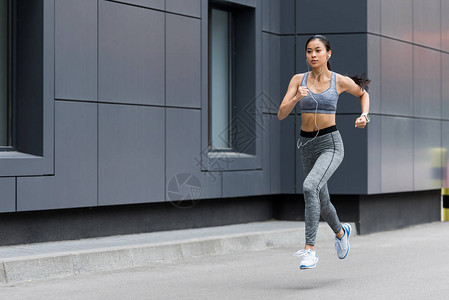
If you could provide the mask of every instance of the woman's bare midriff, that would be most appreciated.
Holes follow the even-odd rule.
[[[317,113],[316,116],[316,123],[319,129],[323,129],[331,126],[336,125],[335,118],[335,114],[329,114]],[[309,132],[315,131],[319,130],[316,128],[315,121],[315,113],[302,113],[301,116],[302,123],[301,126],[301,130]]]

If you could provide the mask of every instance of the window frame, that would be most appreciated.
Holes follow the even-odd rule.
[[[6,119],[7,141],[7,145],[0,145],[0,151],[15,151],[14,144],[14,126],[13,122],[14,120],[13,116],[14,110],[13,103],[14,77],[14,66],[15,66],[13,53],[15,48],[15,31],[14,24],[13,20],[15,19],[14,12],[15,12],[13,0],[7,0],[7,84],[6,82],[7,90],[7,114]]]
[[[208,124],[209,128],[208,135],[208,148],[210,152],[234,152],[232,146],[232,135],[229,129],[229,125],[230,125],[232,121],[233,89],[232,80],[233,72],[232,63],[233,65],[232,52],[234,51],[233,42],[232,35],[233,37],[233,14],[231,10],[227,10],[220,6],[215,7],[211,7],[208,11],[208,20],[210,20],[212,16],[212,9],[224,11],[228,13],[228,67],[228,97],[227,101],[228,106],[227,127],[228,129],[226,133],[228,136],[228,148],[212,148],[213,136],[211,118],[212,120],[212,106],[211,83],[211,68],[212,62],[210,54],[212,50],[209,43],[208,52],[209,77],[208,82],[209,93],[208,102],[208,110],[209,115]],[[210,39],[211,31],[211,27],[209,24],[208,34],[208,38]]]
[[[262,169],[262,143],[263,135],[262,96],[262,64],[261,60],[262,38],[261,9],[261,1],[253,0],[211,0],[202,2],[202,52],[208,55],[202,55],[202,113],[201,166],[201,171],[226,171],[249,170],[258,170]],[[247,153],[233,149],[232,151],[211,151],[210,146],[210,118],[209,99],[210,95],[209,82],[210,75],[209,62],[209,26],[208,21],[210,1],[215,2],[211,7],[215,7],[216,2],[218,6],[229,7],[238,10],[251,10],[253,16],[251,34],[255,34],[249,38],[254,39],[254,66],[253,82],[254,90],[251,90],[253,106],[254,111],[251,122],[253,122],[251,130],[254,135],[253,153]],[[234,100],[233,96],[232,105],[235,106]]]
[[[11,55],[15,61],[11,69],[12,75],[11,85],[12,131],[11,141],[14,149],[10,148],[9,151],[0,151],[0,177],[27,176],[54,175],[54,24],[54,0],[12,0],[12,7],[17,7],[17,13],[16,20],[12,20],[15,36]],[[29,72],[30,67],[34,72]],[[28,97],[32,93],[33,97]],[[31,17],[30,14],[36,14]]]

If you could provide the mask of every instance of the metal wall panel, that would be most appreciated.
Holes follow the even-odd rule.
[[[380,34],[381,32],[381,0],[367,0],[367,31],[370,33]]]
[[[381,34],[385,36],[391,37],[409,42],[413,42],[413,1],[382,0],[381,1]]]
[[[279,141],[279,151],[274,151],[273,155],[279,152],[279,159],[273,161],[279,161],[280,165],[281,191],[282,194],[294,194],[296,191],[296,185],[295,178],[296,166],[298,163],[295,156],[297,151],[296,145],[295,126],[295,115],[290,115],[282,121],[276,120],[272,122],[280,122]]]
[[[415,44],[419,44],[438,49],[440,49],[441,45],[441,25],[440,18],[441,0],[413,0],[413,40]],[[447,18],[447,14],[446,16],[443,18]]]
[[[269,194],[270,185],[266,185],[265,177],[262,170],[254,170],[252,171],[243,171],[223,172],[223,193],[222,197],[240,197],[261,195],[265,195]]]
[[[307,34],[324,32],[328,33],[359,32],[367,32],[367,6],[366,1],[354,0],[342,1],[325,1],[303,0],[296,0],[296,32],[302,34]],[[327,16],[335,16],[333,17],[325,17]]]
[[[413,131],[414,133],[414,149],[413,153],[414,161],[414,190],[417,191],[422,190],[437,189],[441,188],[441,181],[442,177],[441,170],[442,165],[441,148],[442,147],[441,136],[442,131],[441,126],[441,121],[422,119],[414,119]]]
[[[294,34],[295,32],[295,0],[283,0],[278,2],[280,2],[280,33],[285,34]],[[274,0],[274,3],[278,1]]]
[[[370,96],[370,113],[381,113],[381,100],[382,102],[381,90],[381,38],[377,36],[373,35],[367,35],[367,75],[371,82],[370,87],[368,91]]]
[[[381,38],[381,78],[382,100],[381,108],[383,114],[394,114],[404,116],[413,116],[413,50],[412,45],[385,38]]]
[[[97,105],[92,103],[83,103],[56,101],[55,106],[55,176],[35,177],[17,177],[17,211],[51,209],[96,206],[97,202]]]
[[[442,162],[443,166],[442,175],[442,186],[448,189],[449,185],[449,122],[445,121],[442,121]]]
[[[445,53],[442,53],[441,56],[442,63],[441,64],[442,78],[441,76],[442,84],[442,118],[446,120],[449,120],[449,54]]]
[[[80,1],[70,0],[61,0],[55,2],[55,98],[60,99],[83,100],[97,100],[97,1],[91,0],[84,0]]]
[[[99,104],[99,113],[98,171],[99,179],[98,187],[99,193],[99,205],[105,205],[152,202],[160,202],[165,201],[165,145],[164,141],[165,123],[165,117],[164,108],[107,104]]]
[[[284,0],[280,1],[276,0],[262,0],[262,13],[263,31],[272,33],[281,34],[294,34],[295,28],[295,0]]]
[[[166,9],[165,8],[165,1],[167,0],[113,0],[113,1],[122,3],[127,4],[135,5],[144,7],[157,9],[162,10]],[[99,1],[103,1],[105,0],[101,0]]]
[[[280,37],[276,35],[265,33],[262,34],[263,45],[263,49],[262,53],[263,59],[262,73],[263,85],[262,84],[263,92],[263,102],[262,111],[265,112],[277,113],[279,106],[282,101],[282,97],[280,93],[280,71],[281,67],[280,62],[281,58]]]
[[[166,11],[195,17],[200,18],[201,16],[201,0],[166,0]]]
[[[291,79],[295,74],[295,36],[281,36],[280,39],[281,46],[280,65],[280,99],[272,99],[272,105],[276,108],[273,110],[277,113],[278,109],[288,88],[289,83]],[[292,112],[294,113],[297,111],[296,106]]]
[[[414,91],[414,117],[441,118],[441,69],[441,52],[432,50],[417,46],[414,46],[414,83],[413,87]]]
[[[16,208],[16,191],[15,193],[16,187],[16,179],[13,177],[4,177],[0,178],[0,211],[1,213],[8,212],[14,212]]]
[[[164,13],[142,8],[105,1],[101,1],[99,9],[99,99],[103,101],[124,103],[147,104],[155,104],[160,105],[164,104],[165,67],[164,28]]]
[[[382,116],[372,115],[371,118],[371,122],[367,126],[367,168],[367,190],[368,194],[376,194],[381,193],[381,189],[382,153]]]
[[[201,38],[200,31],[201,20],[176,15],[166,14],[166,105],[173,106],[191,107],[200,108],[201,104],[200,86],[201,84],[200,76],[201,70]]]
[[[382,139],[381,143],[382,147],[381,176],[382,193],[390,193],[406,191],[413,191],[413,119],[409,118],[382,116]]]
[[[262,134],[262,173],[263,173],[262,177],[263,183],[266,187],[267,194],[272,194],[272,186],[271,182],[273,181],[274,188],[279,190],[280,186],[279,185],[279,171],[276,165],[274,170],[272,167],[271,160],[271,153],[272,139],[271,130],[273,126],[272,121],[274,118],[278,119],[273,115],[267,114],[263,114],[262,125],[263,125]],[[273,173],[277,171],[276,175]]]
[[[281,134],[281,123],[275,114],[265,115],[265,120],[269,123],[264,129],[264,143],[269,145],[265,149],[264,147],[263,158],[264,160],[268,160],[270,172],[269,171],[270,183],[270,194],[280,194],[282,191],[282,183],[281,160],[286,159],[281,156],[281,137],[284,133]],[[293,159],[293,156],[289,157]]]
[[[179,194],[176,190],[176,184],[173,185],[177,178],[182,178],[183,174],[193,175],[192,181],[194,184],[199,182],[201,193],[199,196],[201,199],[210,198],[217,198],[221,197],[221,182],[222,180],[220,172],[201,172],[201,152],[208,149],[201,149],[201,133],[200,129],[201,123],[201,112],[198,110],[188,109],[166,108],[166,158],[165,162],[166,172],[166,201],[180,200],[180,196],[186,193],[181,188]]]
[[[449,0],[441,0],[441,12],[440,16],[441,20],[441,47],[443,51],[445,51],[449,52],[449,18],[446,16],[449,16]]]
[[[281,13],[280,9],[282,1],[272,0],[262,0],[262,27],[263,31],[274,33],[280,33],[280,23]]]

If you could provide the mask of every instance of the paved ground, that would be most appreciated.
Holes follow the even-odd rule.
[[[86,274],[62,278],[0,285],[0,299],[259,299],[304,299],[308,298],[329,299],[449,299],[449,222],[428,224],[401,230],[354,237],[351,241],[351,251],[346,260],[339,260],[334,253],[332,241],[321,242],[318,246],[318,253],[320,260],[316,269],[310,270],[298,270],[299,259],[291,256],[301,245],[227,255],[193,258],[167,263],[157,263],[146,267],[92,274]]]
[[[295,245],[304,241],[304,222],[279,221],[274,220],[270,221],[202,228],[105,237],[70,241],[62,241],[23,245],[0,247],[0,283],[8,283],[82,274],[96,272],[101,272],[125,269],[135,267],[143,267],[152,265],[156,262],[180,260],[200,256],[233,254],[239,252],[261,250],[283,246]],[[320,223],[320,229],[317,235],[317,242],[334,240],[334,234],[326,223]]]

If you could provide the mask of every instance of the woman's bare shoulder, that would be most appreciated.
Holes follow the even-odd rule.
[[[338,85],[341,85],[345,86],[349,84],[349,82],[350,84],[352,80],[349,76],[338,74],[340,73],[335,73],[336,75],[336,80]]]
[[[339,73],[334,72],[336,75],[336,79],[339,80],[344,80],[349,77],[347,77],[347,76],[339,74]]]
[[[305,73],[299,73],[294,75],[293,74],[292,81],[294,81],[301,82],[303,78]]]

